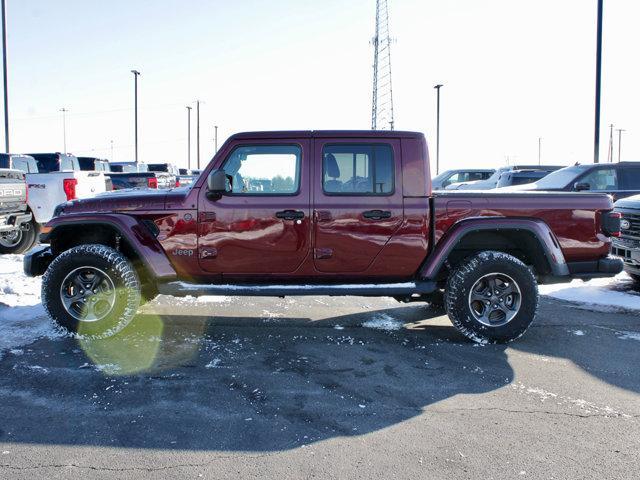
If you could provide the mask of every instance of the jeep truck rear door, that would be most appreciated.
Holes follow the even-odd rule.
[[[207,197],[206,183],[199,196],[199,227],[198,250],[200,266],[203,270],[225,276],[293,273],[302,264],[310,249],[310,213],[309,172],[310,141],[306,139],[292,141],[266,140],[233,142],[221,153],[214,168],[224,168],[231,184],[231,191],[217,199]]]
[[[314,142],[314,169],[313,190],[314,226],[314,264],[318,271],[329,273],[352,273],[365,272],[403,221],[403,206],[400,141],[396,139],[328,139],[316,138]]]

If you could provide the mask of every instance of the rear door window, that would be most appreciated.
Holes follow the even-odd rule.
[[[394,193],[395,180],[394,175],[395,169],[392,149],[390,145],[382,144],[358,145],[341,144],[339,145],[326,145],[323,150],[323,189],[326,194],[333,195],[390,195]]]
[[[621,174],[623,182],[623,188],[626,190],[640,190],[640,166],[635,166],[633,167],[625,167],[621,168]]]

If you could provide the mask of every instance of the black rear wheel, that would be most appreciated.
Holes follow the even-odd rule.
[[[445,305],[449,316],[455,328],[466,337],[478,343],[502,343],[512,341],[523,335],[534,319],[538,304],[537,282],[531,270],[517,258],[502,252],[486,251],[465,259],[449,276],[445,293]]]
[[[59,255],[49,266],[43,278],[42,287],[42,296],[43,304],[51,317],[58,325],[69,331],[88,337],[103,337],[112,335],[123,329],[133,318],[140,303],[140,282],[133,266],[121,253],[109,247],[96,244],[75,247]]]
[[[12,231],[13,232],[0,233],[0,254],[20,254],[29,250],[36,243],[36,230],[35,223],[32,221],[24,226],[25,228]]]

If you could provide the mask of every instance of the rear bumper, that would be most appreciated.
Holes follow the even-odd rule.
[[[26,224],[31,221],[33,217],[31,213],[17,213],[15,214],[0,214],[0,232],[10,232],[15,230]]]
[[[623,264],[622,260],[613,256],[609,256],[598,260],[579,262],[571,262],[567,263],[568,271],[568,275],[552,275],[539,278],[539,284],[567,283],[575,279],[589,280],[595,278],[605,278],[615,276],[623,271]]]
[[[592,261],[568,263],[570,275],[573,278],[581,278],[586,279],[606,277],[611,277],[623,272],[623,263],[621,259],[609,255],[608,257]]]
[[[43,246],[39,246],[32,249],[24,256],[23,265],[24,273],[30,277],[34,277],[43,275],[54,257],[49,246]]]

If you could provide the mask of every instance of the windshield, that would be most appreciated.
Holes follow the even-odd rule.
[[[435,177],[434,177],[432,181],[435,182],[437,182],[441,181],[449,176],[452,172],[452,170],[448,170],[442,173],[441,173]]]
[[[541,179],[535,183],[536,188],[544,189],[547,188],[564,188],[572,182],[577,177],[588,169],[588,166],[574,166],[561,169],[554,172]]]

